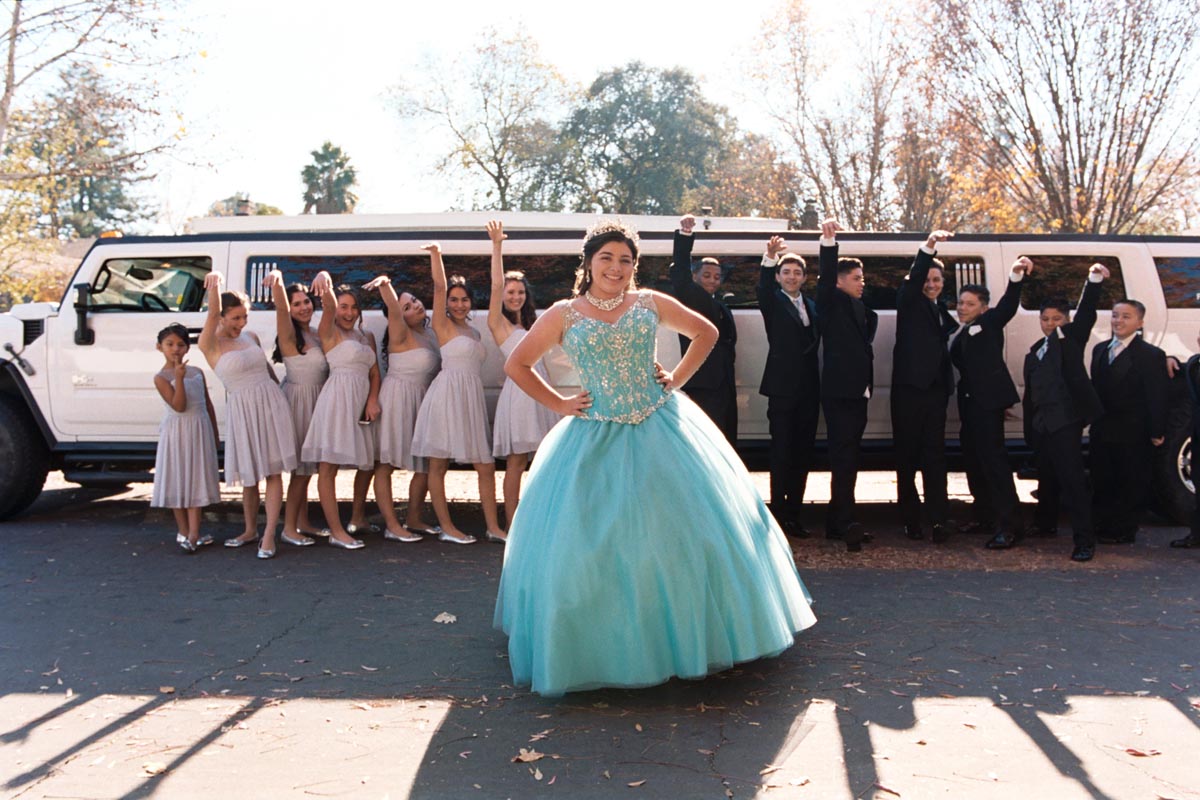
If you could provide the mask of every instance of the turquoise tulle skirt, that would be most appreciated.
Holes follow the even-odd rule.
[[[509,636],[509,655],[514,681],[546,696],[602,687],[642,687],[661,683],[672,677],[698,678],[740,662],[776,655],[793,644],[795,633],[815,624],[810,596],[798,576],[789,545],[758,494],[747,471],[721,433],[692,401],[676,393],[644,422],[634,425],[575,418],[563,419],[542,442],[509,533],[494,622]]]

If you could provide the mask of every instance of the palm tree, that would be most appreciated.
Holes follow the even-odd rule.
[[[316,214],[353,213],[358,197],[349,190],[357,183],[356,169],[350,165],[350,157],[327,140],[319,150],[312,150],[313,162],[303,168],[301,175],[305,188],[303,199],[305,204],[303,213],[308,214],[315,210]]]

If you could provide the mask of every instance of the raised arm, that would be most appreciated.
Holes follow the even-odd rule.
[[[278,270],[272,270],[263,278],[263,286],[271,290],[275,311],[277,331],[277,336],[281,353],[286,357],[299,355],[299,343],[296,339],[295,332],[290,313],[290,300],[287,294],[282,273]]]
[[[756,297],[760,311],[764,319],[768,324],[774,311],[773,299],[775,291],[779,289],[779,285],[775,278],[775,269],[779,259],[789,249],[782,236],[775,235],[771,237],[767,244],[760,268],[759,279],[756,285]]]
[[[448,284],[439,242],[431,242],[420,248],[430,253],[431,263],[431,275],[434,289],[433,306],[431,322],[440,344],[445,344],[454,334],[452,328],[453,324],[447,315],[447,292]]]
[[[819,259],[819,267],[816,296],[816,300],[819,314],[822,309],[827,310],[834,300],[837,287],[838,246],[836,242],[836,233],[843,229],[835,219],[829,218],[822,223],[822,234],[820,242]]]
[[[381,275],[363,285],[362,289],[368,292],[377,289],[388,311],[387,318],[388,341],[389,349],[394,346],[406,343],[409,335],[409,327],[404,318],[404,309],[394,288],[389,277],[385,275]]]
[[[1097,321],[1097,308],[1103,280],[1111,276],[1107,267],[1099,263],[1094,263],[1091,267],[1072,321],[1064,327],[1064,335],[1073,340],[1081,349],[1085,347],[1091,332]]]
[[[216,332],[220,321],[221,301],[220,295],[223,284],[223,276],[217,272],[210,272],[205,276],[204,285],[207,295],[208,308],[206,317],[200,334],[198,338],[198,346],[211,367],[215,369],[216,363],[219,359],[220,353]]]
[[[321,299],[322,309],[321,318],[318,327],[318,334],[325,352],[332,350],[338,343],[335,331],[337,301],[331,277],[327,271],[320,271],[312,282],[311,290]]]
[[[1012,266],[1007,287],[1001,299],[997,304],[982,315],[981,323],[985,317],[988,322],[1002,328],[1015,316],[1019,307],[1021,293],[1025,277],[1033,274],[1034,264],[1026,257],[1020,257]]]
[[[687,214],[681,217],[678,229],[674,232],[673,247],[673,257],[669,272],[669,276],[672,289],[676,297],[682,300],[691,287],[695,287],[692,277],[691,268],[691,258],[694,242],[693,232],[695,224],[695,219],[693,215]]]
[[[562,416],[584,416],[591,405],[591,399],[586,389],[571,397],[564,397],[556,391],[533,368],[553,346],[561,341],[563,330],[563,319],[568,300],[556,304],[539,316],[527,335],[523,337],[505,363],[505,372],[521,390],[538,402]]]
[[[507,238],[500,221],[492,220],[487,223],[486,229],[492,245],[491,262],[491,289],[487,321],[489,329],[496,344],[501,346],[511,332],[512,324],[504,317],[503,310],[504,274],[502,248],[503,241]]]
[[[898,290],[897,304],[923,296],[923,288],[932,267],[937,245],[941,242],[953,237],[954,233],[944,230],[935,230],[929,234],[923,246],[919,249],[909,273]]]

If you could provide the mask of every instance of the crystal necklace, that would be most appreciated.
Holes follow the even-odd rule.
[[[602,311],[612,311],[619,307],[623,302],[625,298],[625,291],[621,291],[617,296],[607,299],[600,299],[594,296],[589,290],[585,290],[585,299],[592,305]]]

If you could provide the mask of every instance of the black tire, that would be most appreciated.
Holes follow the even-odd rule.
[[[42,490],[49,468],[50,455],[47,446],[37,430],[35,421],[20,401],[10,396],[0,395],[0,520],[8,519],[23,511],[36,500]]]
[[[1192,403],[1181,374],[1171,383],[1171,399],[1165,442],[1156,454],[1154,470],[1154,494],[1155,508],[1163,517],[1180,525],[1189,525],[1195,508],[1195,488],[1191,473],[1192,417]]]

